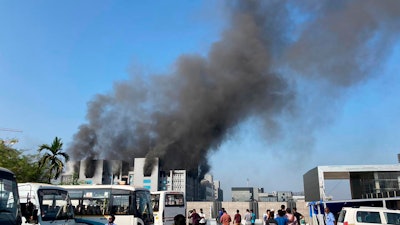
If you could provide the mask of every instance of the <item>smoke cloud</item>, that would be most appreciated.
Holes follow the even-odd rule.
[[[254,117],[261,121],[266,136],[272,141],[282,135],[282,127],[305,119],[303,110],[309,105],[302,97],[309,93],[319,96],[332,96],[333,92],[346,89],[365,80],[376,72],[385,60],[399,36],[400,26],[400,1],[375,1],[371,0],[349,1],[228,1],[229,15],[229,24],[218,42],[214,43],[205,57],[194,54],[183,55],[177,59],[173,71],[169,74],[147,76],[133,75],[131,80],[115,83],[112,94],[99,94],[88,104],[87,123],[80,126],[69,149],[74,159],[115,159],[130,160],[137,157],[147,157],[145,171],[152,171],[152,158],[159,157],[162,169],[186,169],[190,171],[200,170],[200,176],[210,170],[207,157],[210,152],[218,150],[219,146],[233,134],[238,126],[247,119]],[[307,121],[319,121],[311,115],[307,115]],[[310,122],[303,122],[303,129]],[[303,92],[304,87],[313,88]]]

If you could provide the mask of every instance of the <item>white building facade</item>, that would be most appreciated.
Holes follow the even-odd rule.
[[[115,160],[87,160],[74,162],[70,162],[65,166],[67,167],[66,172],[61,175],[61,182],[65,184],[71,184],[77,174],[79,183],[92,184],[126,184],[145,188],[151,191],[159,191],[163,190],[178,191],[184,192],[188,201],[202,201],[206,200],[211,201],[218,198],[215,196],[222,195],[222,191],[219,188],[219,182],[214,182],[211,175],[207,175],[207,179],[203,179],[207,184],[202,188],[199,178],[189,176],[186,170],[180,170],[180,169],[165,171],[160,171],[159,160],[157,157],[153,162],[153,166],[151,174],[145,175],[144,167],[146,162],[146,158],[134,158],[133,167],[126,162]],[[213,185],[217,183],[217,188]]]

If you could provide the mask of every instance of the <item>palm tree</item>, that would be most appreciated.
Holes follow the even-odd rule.
[[[69,159],[69,155],[67,153],[63,152],[62,153],[62,148],[63,144],[60,138],[56,137],[55,138],[50,146],[46,144],[40,145],[38,151],[40,152],[44,150],[45,150],[49,151],[43,155],[39,161],[39,167],[41,168],[45,166],[48,166],[49,172],[48,180],[49,184],[52,178],[57,179],[61,174],[64,168],[64,162],[61,160],[64,159],[66,163]]]

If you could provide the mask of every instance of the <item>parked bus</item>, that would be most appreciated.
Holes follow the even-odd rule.
[[[19,197],[16,178],[14,173],[7,169],[0,167],[0,225],[21,225],[22,221],[20,204],[19,203]]]
[[[107,223],[107,217],[110,215],[115,215],[115,224],[132,225],[152,225],[154,222],[150,199],[150,193],[148,189],[142,188],[138,188],[128,185],[61,185],[68,190],[70,195],[75,214],[75,218],[77,222],[95,225],[103,225]]]
[[[174,217],[179,214],[180,214],[186,217],[186,201],[183,192],[171,191],[158,191],[154,192],[151,192],[151,199],[154,216],[154,225],[173,225],[174,221]]]
[[[26,223],[44,225],[55,225],[59,224],[66,225],[75,225],[73,211],[68,193],[65,189],[51,184],[33,183],[21,183],[17,186],[19,191],[22,214],[26,221]]]

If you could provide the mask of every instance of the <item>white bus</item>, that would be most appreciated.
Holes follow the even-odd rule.
[[[19,197],[18,193],[17,182],[14,173],[7,169],[0,167],[0,225],[21,225],[22,221],[21,214],[21,210],[19,202]]]
[[[151,193],[151,198],[154,217],[154,225],[173,225],[174,221],[174,217],[179,214],[180,214],[186,217],[186,202],[185,197],[183,192],[173,191],[156,191]]]
[[[17,185],[20,197],[20,202],[23,216],[27,223],[31,224],[48,225],[55,225],[59,224],[68,225],[75,225],[73,211],[67,190],[57,186],[49,184],[37,183],[21,183]]]
[[[75,219],[77,222],[95,225],[103,225],[107,223],[107,217],[110,215],[115,215],[115,224],[128,225],[152,225],[154,221],[153,216],[150,199],[150,193],[148,189],[142,188],[138,188],[128,185],[61,185],[68,190],[70,195],[75,214]]]

